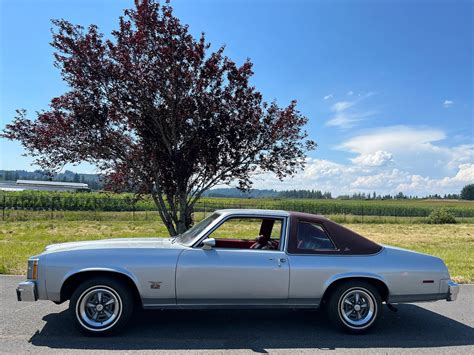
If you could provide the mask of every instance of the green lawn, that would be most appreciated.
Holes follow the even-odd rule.
[[[121,237],[166,236],[166,231],[161,222],[154,216],[136,216],[136,220],[130,220],[130,214],[126,213],[127,218],[121,218],[116,212],[113,219],[109,218],[100,221],[94,220],[74,220],[62,219],[22,221],[18,220],[0,222],[0,273],[15,274],[25,274],[26,259],[30,256],[41,252],[47,244],[74,241]],[[453,225],[430,225],[406,221],[402,223],[379,223],[371,219],[368,224],[358,220],[354,224],[347,218],[346,226],[375,241],[386,244],[398,246],[438,256],[444,259],[448,266],[452,276],[459,282],[474,282],[474,223],[460,223]],[[240,236],[237,228],[236,237]]]

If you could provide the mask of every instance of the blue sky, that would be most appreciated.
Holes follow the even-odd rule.
[[[309,154],[307,169],[293,178],[281,183],[269,175],[255,177],[255,187],[294,188],[311,188],[332,191],[334,195],[359,191],[387,193],[403,192],[417,195],[458,192],[463,185],[474,182],[473,83],[473,1],[243,1],[204,1],[178,0],[172,2],[176,13],[195,35],[205,32],[214,49],[225,43],[227,55],[239,63],[249,57],[254,63],[254,84],[268,101],[275,99],[284,106],[292,99],[297,99],[299,109],[309,118],[308,131],[319,147]],[[12,119],[16,108],[26,108],[30,113],[47,107],[49,100],[67,90],[53,65],[50,28],[50,18],[62,18],[85,25],[95,23],[106,35],[115,28],[122,9],[133,5],[133,1],[91,0],[6,0],[0,2],[1,93],[0,116],[2,126]],[[2,140],[0,169],[33,169],[30,158],[21,157],[23,150],[19,144]],[[93,166],[81,165],[73,169],[84,172],[94,172]]]

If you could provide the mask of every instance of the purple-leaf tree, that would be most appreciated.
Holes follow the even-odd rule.
[[[119,29],[112,33],[111,39],[105,39],[94,24],[86,28],[61,20],[55,20],[52,45],[55,49],[55,64],[69,88],[67,92],[51,100],[48,110],[37,113],[35,119],[28,119],[25,110],[18,110],[17,116],[4,130],[2,136],[12,140],[19,140],[40,167],[52,171],[60,169],[67,163],[89,162],[95,165],[106,177],[109,186],[116,191],[125,189],[152,196],[161,217],[171,236],[181,233],[191,226],[193,207],[204,191],[216,185],[238,182],[241,189],[250,189],[252,175],[259,173],[271,172],[281,179],[294,174],[305,165],[305,152],[315,147],[315,143],[307,139],[307,134],[303,127],[308,120],[296,108],[295,100],[282,109],[275,102],[265,103],[261,94],[249,82],[252,75],[252,63],[248,60],[240,66],[224,55],[224,48],[211,52],[203,34],[196,40],[174,14],[169,3],[162,5],[152,0],[135,2],[136,7],[125,11],[119,22]]]

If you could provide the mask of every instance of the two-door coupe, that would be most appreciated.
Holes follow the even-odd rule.
[[[70,313],[76,325],[86,333],[105,334],[122,329],[132,315],[134,307],[153,308],[276,307],[313,308],[325,305],[331,319],[337,326],[354,333],[361,333],[373,326],[379,317],[384,302],[390,307],[394,303],[445,300],[455,301],[460,287],[451,280],[447,267],[439,258],[402,249],[379,245],[321,216],[285,211],[241,209],[216,211],[186,232],[172,239],[158,238],[146,238],[114,239],[49,245],[44,252],[29,259],[27,281],[18,284],[17,295],[19,301],[49,300],[60,303],[70,299]]]

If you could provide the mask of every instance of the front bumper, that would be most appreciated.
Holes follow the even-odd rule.
[[[455,282],[450,280],[449,282],[448,280],[448,294],[446,300],[449,301],[456,301],[459,291],[460,287],[459,284],[455,283]]]
[[[35,282],[31,281],[26,281],[18,284],[18,286],[16,290],[17,298],[18,301],[25,301],[30,302],[37,301],[38,299],[37,291]]]

